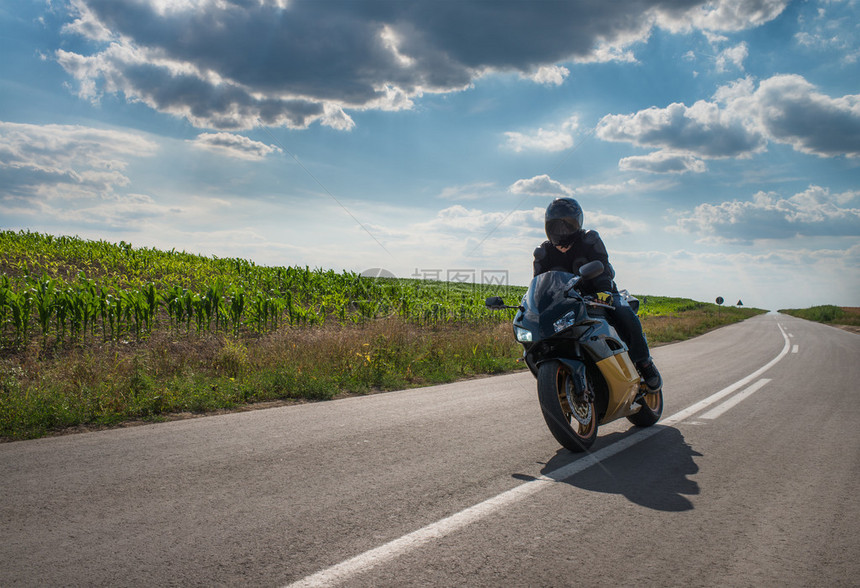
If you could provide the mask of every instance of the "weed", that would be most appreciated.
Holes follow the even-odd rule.
[[[248,357],[248,351],[245,345],[241,342],[232,338],[225,338],[222,347],[217,353],[213,361],[212,366],[216,371],[232,379],[238,378],[250,368],[250,363]]]
[[[780,312],[808,320],[825,323],[855,326],[860,326],[860,308],[856,307],[840,307],[832,305],[825,305],[802,309],[785,309],[778,311]]]

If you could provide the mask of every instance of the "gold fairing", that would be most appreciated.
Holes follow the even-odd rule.
[[[636,413],[638,408],[631,411],[630,407],[639,389],[640,378],[636,369],[626,352],[622,352],[596,363],[602,374],[608,386],[609,392],[609,397],[606,415],[601,419],[600,424],[604,424],[613,420]]]

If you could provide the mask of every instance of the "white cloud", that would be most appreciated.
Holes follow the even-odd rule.
[[[23,124],[0,121],[0,147],[4,156],[3,161],[8,164],[15,163],[26,165],[59,165],[64,166],[74,162],[101,169],[111,169],[124,168],[128,162],[116,158],[116,155],[127,156],[150,156],[158,149],[155,143],[139,135],[128,132],[98,129],[74,125],[45,125]]]
[[[860,237],[860,207],[853,208],[846,206],[860,199],[860,191],[831,194],[829,189],[812,185],[805,191],[786,198],[780,198],[777,194],[760,192],[747,201],[734,200],[715,205],[705,203],[697,206],[693,211],[679,215],[676,225],[680,229],[714,241],[749,244],[759,240],[772,239],[784,240],[799,237],[829,236],[834,237]]]
[[[645,230],[646,226],[644,223],[630,220],[619,216],[604,213],[601,211],[586,211],[584,215],[584,228],[596,230],[603,236],[615,236],[629,234]]]
[[[713,96],[714,101],[719,104],[728,105],[732,104],[734,101],[746,99],[753,95],[755,91],[755,83],[751,75],[735,80],[717,88]]]
[[[660,150],[643,156],[633,156],[622,158],[619,162],[619,169],[623,171],[642,171],[650,173],[667,174],[680,174],[688,172],[702,173],[708,170],[704,161],[686,153],[678,153]]]
[[[75,19],[63,26],[63,31],[67,33],[73,33],[95,41],[108,42],[114,37],[111,31],[102,23],[91,9],[85,3],[78,0],[71,0],[70,4],[75,13]]]
[[[541,197],[569,197],[586,194],[605,196],[610,196],[620,194],[628,194],[649,191],[662,191],[674,185],[667,181],[643,182],[635,178],[612,184],[587,184],[576,186],[567,186],[545,174],[527,179],[516,180],[509,188],[510,193],[529,195]]]
[[[730,65],[740,70],[744,70],[743,63],[748,56],[749,52],[746,42],[743,42],[733,47],[730,47],[721,51],[716,58],[716,68],[718,72],[724,72],[728,70]]]
[[[529,179],[521,179],[517,181],[509,187],[509,191],[515,194],[526,194],[536,196],[548,196],[563,197],[573,195],[573,190],[557,181],[545,174],[532,177]]]
[[[800,18],[797,24],[803,29],[794,34],[794,38],[797,44],[812,52],[825,53],[831,54],[833,59],[845,66],[855,64],[860,58],[860,46],[856,32],[856,0],[841,2],[837,0],[830,2],[824,2],[819,6],[817,15],[810,19]]]
[[[630,115],[607,115],[598,123],[597,136],[606,141],[628,142],[641,147],[649,147],[681,153],[686,153],[704,158],[745,157],[764,150],[766,146],[766,139],[759,130],[749,125],[748,121],[731,111],[721,109],[717,103],[699,101],[688,107],[680,103],[674,103],[665,108],[652,107]]]
[[[324,114],[321,118],[321,124],[332,128],[336,130],[345,131],[352,130],[355,124],[352,118],[344,111],[342,107],[332,104],[326,104],[324,107]],[[390,101],[382,99],[382,103],[391,107],[390,110],[396,110],[396,100]],[[380,105],[380,109],[385,109],[386,106]]]
[[[577,63],[606,63],[610,62],[625,63],[636,63],[638,62],[633,51],[625,48],[626,44],[644,40],[635,35],[626,42],[623,42],[616,45],[601,43],[588,55],[583,57],[577,57],[574,61]]]
[[[547,129],[540,128],[530,133],[510,132],[504,132],[507,147],[519,153],[527,150],[550,151],[561,151],[571,148],[574,144],[574,136],[579,126],[579,117],[575,115],[570,117],[555,128]]]
[[[549,66],[541,66],[537,71],[530,75],[526,75],[522,76],[537,83],[548,85],[561,85],[568,76],[569,76],[570,72],[566,67],[555,65]]]
[[[768,141],[789,144],[799,151],[825,157],[843,155],[849,157],[860,157],[860,94],[833,98],[818,92],[814,86],[799,75],[778,75],[762,81],[756,90],[750,78],[739,80],[717,90],[713,102],[699,101],[690,106],[675,103],[663,108],[652,107],[630,115],[607,115],[598,123],[597,136],[606,141],[628,142],[634,145],[701,159],[746,158],[766,150]],[[649,160],[638,159],[626,160],[624,165],[649,165],[663,157],[652,153]]]
[[[255,141],[243,136],[224,132],[217,133],[202,133],[190,142],[194,147],[233,158],[256,161],[264,159],[268,154],[281,152],[280,148],[271,146],[261,142]]]
[[[687,30],[695,28],[713,32],[732,32],[759,26],[768,22],[780,15],[788,4],[790,0],[716,0],[716,1],[692,5],[685,9],[657,7],[658,21],[661,26],[669,30]]]
[[[713,48],[718,45],[729,41],[729,38],[723,35],[715,33],[711,31],[706,30],[702,33]]]
[[[64,125],[38,125],[0,122],[0,174],[3,180],[0,184],[0,194],[10,197],[29,198],[36,196],[69,199],[84,194],[109,198],[117,188],[128,185],[129,179],[122,173],[127,166],[129,158],[152,156],[157,148],[154,142],[132,133]]]
[[[683,57],[686,61],[695,62],[701,57],[712,63],[715,73],[721,74],[733,69],[743,71],[745,61],[749,55],[749,49],[747,43],[743,41],[733,46],[725,47],[730,38],[704,29],[703,35],[710,46],[710,50],[699,52],[689,50]],[[698,75],[694,71],[694,76]]]
[[[530,135],[517,132],[508,132],[504,133],[507,140],[507,146],[517,152],[528,150],[553,151],[562,151],[573,146],[574,143],[573,136],[569,133],[562,131],[546,130],[541,128]]]
[[[517,283],[522,283],[531,267],[530,257],[534,247],[544,240],[543,227],[544,207],[506,211],[487,211],[456,204],[434,213],[430,218],[416,222],[390,222],[368,225],[374,233],[386,243],[396,243],[396,257],[384,261],[383,266],[402,277],[410,275],[417,269],[420,278],[422,270],[442,272],[438,279],[446,279],[445,271],[460,268],[472,268],[479,275],[478,269],[504,268],[520,271]],[[422,277],[433,277],[427,273]]]
[[[458,204],[439,211],[431,220],[417,223],[407,231],[411,234],[420,235],[420,241],[424,244],[435,239],[456,241],[466,236],[476,239],[493,237],[502,238],[526,235],[543,228],[544,207],[538,207],[522,210],[485,212],[479,209],[468,208]]]
[[[488,198],[498,193],[498,188],[494,182],[477,182],[471,184],[446,187],[437,197],[444,200],[474,200]]]
[[[81,201],[75,206],[68,209],[56,209],[55,214],[62,218],[64,223],[78,226],[112,230],[138,227],[149,219],[156,219],[175,215],[182,212],[182,206],[163,205],[159,204],[150,196],[141,194],[126,194],[115,196],[107,200],[94,202]]]
[[[133,184],[124,171],[134,159],[154,156],[159,148],[153,141],[133,133],[68,125],[37,125],[0,122],[0,216],[8,219],[15,218],[25,226],[51,226],[91,228],[115,229],[134,227],[149,218],[170,216],[179,211],[176,205],[160,205],[149,195],[125,191]]]
[[[817,91],[814,85],[797,75],[780,75],[763,81],[749,101],[738,100],[740,107],[748,107],[758,120],[772,141],[791,145],[795,150],[824,157],[843,155],[850,157],[860,157],[860,94],[848,95],[833,99]]]
[[[657,182],[642,182],[635,178],[623,181],[624,182],[589,184],[577,186],[574,191],[575,195],[588,194],[603,196],[611,196],[621,194],[628,194],[646,191],[662,191],[673,185],[663,181]]]

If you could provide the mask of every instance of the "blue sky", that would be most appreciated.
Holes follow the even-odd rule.
[[[585,209],[585,225],[602,234],[620,285],[640,294],[684,296],[775,309],[828,303],[860,307],[860,13],[857,0],[694,0],[587,2],[536,1],[260,0],[56,0],[0,3],[0,226],[244,259],[267,265],[297,265],[358,271],[382,267],[401,277],[484,278],[506,271],[511,284],[528,283],[533,249],[544,239],[541,214],[553,197],[574,196]]]

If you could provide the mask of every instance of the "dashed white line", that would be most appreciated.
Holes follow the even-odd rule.
[[[290,584],[287,588],[333,586],[417,547],[444,536],[469,525],[504,507],[517,502],[544,489],[554,482],[564,480],[625,450],[658,433],[666,427],[679,423],[720,400],[758,377],[782,359],[790,349],[789,339],[782,327],[778,325],[786,344],[778,356],[751,374],[718,392],[671,416],[662,420],[660,424],[638,431],[616,442],[593,453],[588,454],[569,464],[497,495],[408,534]],[[771,380],[761,380],[765,383]]]
[[[670,425],[678,423],[714,404],[720,400],[753,381],[760,376],[787,355],[790,349],[790,343],[787,335],[780,324],[777,324],[784,338],[784,347],[777,357],[754,372],[742,379],[730,385],[716,393],[698,402],[668,418],[660,420],[665,425]]]
[[[772,380],[769,379],[761,379],[751,386],[742,392],[738,394],[699,417],[703,419],[715,419],[750,396]]]

